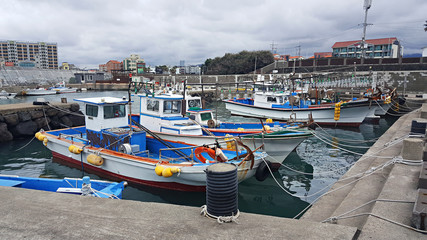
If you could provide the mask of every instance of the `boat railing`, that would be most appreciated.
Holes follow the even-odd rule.
[[[74,141],[74,139],[78,139],[78,140],[86,142],[90,145],[91,143],[91,141],[85,138],[76,136],[77,135],[67,134],[60,133],[58,137],[61,138],[71,138],[71,141]]]
[[[234,138],[230,139],[227,140],[223,139],[221,140],[223,141],[218,141],[217,139],[215,143],[206,144],[202,145],[185,147],[173,148],[169,148],[159,149],[159,158],[160,162],[162,159],[162,151],[172,151],[179,150],[190,149],[191,151],[191,162],[194,163],[194,150],[199,147],[203,147],[210,146],[210,145],[214,146],[216,153],[216,149],[220,143],[225,143],[225,144],[229,142],[234,142],[235,146],[239,145],[238,144],[237,140]],[[237,146],[235,149],[236,153],[236,157],[239,156],[238,150]]]

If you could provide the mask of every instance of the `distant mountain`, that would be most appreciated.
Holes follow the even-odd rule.
[[[422,57],[422,54],[420,53],[416,53],[412,54],[405,54],[404,53],[403,58],[413,58]]]

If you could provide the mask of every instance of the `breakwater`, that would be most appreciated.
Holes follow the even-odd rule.
[[[85,121],[79,105],[75,103],[70,104],[66,103],[48,103],[45,105],[35,105],[31,103],[21,103],[19,104],[14,104],[0,105],[0,142],[6,142],[18,138],[22,138],[32,136],[41,129],[45,129],[45,130],[84,125]]]

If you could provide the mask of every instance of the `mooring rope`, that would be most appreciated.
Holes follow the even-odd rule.
[[[397,157],[382,164],[372,168],[362,173],[361,173],[342,179],[339,180],[334,183],[329,184],[327,187],[332,186],[334,184],[337,182],[341,182],[352,178],[356,178],[356,179],[333,190],[327,192],[321,195],[312,202],[298,214],[294,217],[294,219],[301,215],[303,213],[316,202],[322,197],[326,195],[342,189],[373,174],[380,170],[383,170],[384,168],[397,163],[413,166],[417,166],[422,164],[424,162],[421,160],[417,161],[411,160],[407,160],[403,159],[399,156],[397,156]],[[321,191],[319,191],[315,193],[319,193]],[[312,197],[315,194],[311,194]]]
[[[333,137],[339,140],[346,142],[355,142],[359,143],[368,142],[374,142],[378,140],[378,138],[375,138],[367,140],[357,140],[351,139],[339,138],[334,136],[330,134],[318,124],[319,123],[313,122],[316,124],[316,128],[320,128],[325,134],[331,137]],[[312,131],[313,134],[319,134],[318,132]]]
[[[62,108],[57,107],[49,103],[47,103],[48,106],[57,110],[60,111],[67,113],[71,115],[82,116],[84,116],[84,114],[82,114],[74,112],[68,111]]]
[[[211,214],[207,211],[207,207],[208,206],[204,205],[200,208],[202,208],[200,214],[210,218],[216,219],[218,223],[224,223],[233,222],[238,224],[237,218],[239,217],[240,213],[240,212],[237,208],[237,212],[236,215],[232,214],[232,216],[216,216]]]
[[[21,147],[13,151],[18,151],[24,148],[30,144],[35,138],[35,135],[28,143]]]

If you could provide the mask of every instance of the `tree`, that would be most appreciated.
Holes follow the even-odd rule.
[[[207,59],[201,68],[204,69],[206,74],[245,74],[253,71],[255,64],[255,58],[257,68],[263,67],[275,61],[271,51],[242,51],[236,54],[231,53],[227,53],[222,57],[217,57],[213,59]]]

